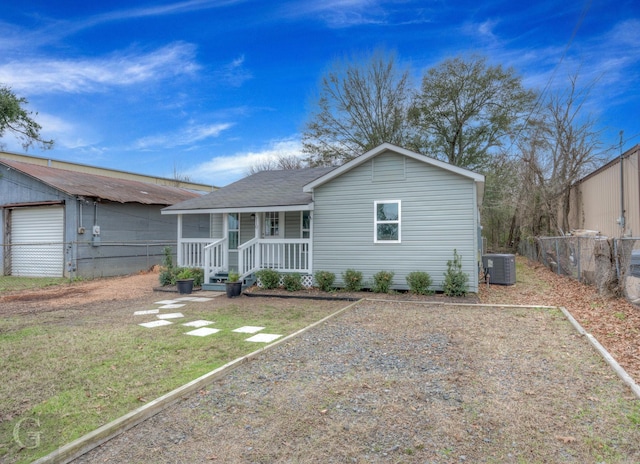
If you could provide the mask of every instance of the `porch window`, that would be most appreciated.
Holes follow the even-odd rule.
[[[375,224],[374,231],[374,243],[401,243],[401,200],[390,200],[388,201],[374,201],[374,220]]]
[[[238,246],[239,238],[239,228],[240,230],[239,213],[228,213],[228,241],[230,250],[237,250]]]
[[[309,211],[302,211],[301,214],[302,215],[301,222],[301,238],[310,238],[310,232],[311,212]]]
[[[279,237],[279,212],[265,212],[265,237]]]

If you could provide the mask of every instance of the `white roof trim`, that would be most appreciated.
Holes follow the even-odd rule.
[[[226,213],[250,213],[273,212],[305,211],[314,209],[313,202],[309,204],[301,205],[276,206],[278,205],[264,207],[220,208],[198,209],[170,210],[161,210],[161,214],[170,214],[174,215],[191,214],[203,214]]]
[[[440,168],[471,179],[478,183],[484,184],[484,176],[463,168],[458,167],[414,152],[394,145],[389,143],[383,143],[377,147],[352,160],[304,186],[302,192],[310,193],[315,188],[324,184],[346,172],[360,165],[385,151],[391,151]]]

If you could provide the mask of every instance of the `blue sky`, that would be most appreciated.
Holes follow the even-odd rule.
[[[528,88],[556,90],[566,88],[569,75],[579,73],[579,83],[594,85],[587,107],[599,123],[605,148],[618,144],[620,131],[624,129],[625,149],[640,142],[640,4],[637,0],[605,1],[448,1],[314,0],[266,1],[220,0],[79,2],[39,0],[3,1],[0,16],[0,82],[28,101],[43,129],[42,136],[55,139],[55,149],[44,152],[32,147],[28,154],[166,177],[178,173],[195,181],[222,186],[244,176],[249,166],[270,156],[300,154],[300,135],[317,91],[319,79],[335,59],[380,48],[396,52],[401,64],[409,66],[417,87],[425,70],[454,55],[476,53],[486,56],[490,63],[514,67]],[[9,152],[24,152],[19,143],[6,136],[1,141]]]

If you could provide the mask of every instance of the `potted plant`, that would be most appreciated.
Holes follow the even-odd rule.
[[[234,271],[230,271],[228,275],[227,280],[225,284],[227,297],[230,298],[236,297],[240,295],[242,290],[242,282],[238,273]]]
[[[193,290],[194,280],[194,276],[192,271],[188,268],[182,268],[176,275],[176,283],[179,294],[191,294]]]

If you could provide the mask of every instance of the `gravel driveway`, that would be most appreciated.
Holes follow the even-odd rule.
[[[345,463],[408,462],[412,463],[497,462],[640,462],[640,405],[627,388],[558,311],[367,301],[244,364],[207,388],[185,399],[74,461],[78,463],[184,463],[207,462],[242,463]]]

